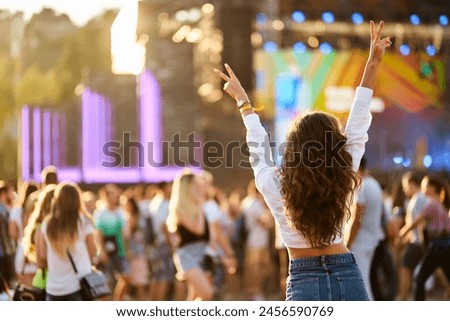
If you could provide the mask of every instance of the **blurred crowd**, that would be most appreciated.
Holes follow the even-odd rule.
[[[271,214],[252,180],[245,189],[241,188],[226,194],[214,185],[213,175],[205,171],[198,174],[184,172],[173,182],[161,182],[157,184],[140,184],[122,189],[113,184],[107,184],[96,192],[82,191],[77,184],[70,182],[58,182],[57,169],[49,166],[42,173],[42,183],[27,181],[22,183],[18,192],[13,185],[2,182],[0,188],[0,292],[3,299],[8,299],[7,289],[13,289],[16,282],[32,287],[46,288],[51,300],[66,299],[78,299],[68,289],[73,281],[69,275],[77,277],[66,257],[70,252],[80,270],[93,264],[107,276],[113,293],[111,300],[284,300],[285,286],[288,275],[289,259]],[[450,253],[439,253],[440,242],[450,242],[450,201],[447,182],[443,177],[408,172],[400,179],[382,187],[366,170],[363,162],[360,171],[362,182],[353,199],[353,211],[346,233],[348,247],[354,252],[372,299],[377,300],[424,300],[427,293],[434,299],[448,299],[450,295]],[[192,262],[199,260],[199,270]],[[440,247],[449,249],[447,243]]]

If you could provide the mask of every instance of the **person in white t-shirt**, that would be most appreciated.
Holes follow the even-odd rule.
[[[366,169],[366,160],[362,157],[358,173],[362,176],[362,182],[361,186],[356,193],[356,206],[355,215],[350,234],[349,240],[347,246],[351,249],[355,256],[356,262],[360,268],[367,290],[370,300],[374,300],[370,284],[370,269],[375,250],[379,242],[385,237],[382,229],[383,199],[382,190],[380,184],[370,175]]]
[[[81,199],[81,193],[78,186],[74,183],[60,183],[55,190],[55,198],[52,212],[43,222],[41,232],[37,238],[36,251],[38,268],[48,268],[48,272],[46,288],[47,296],[47,301],[82,301],[80,282],[80,277],[87,274],[91,271],[92,260],[96,257],[96,248],[94,240],[94,226],[83,205]],[[73,260],[78,273],[76,273],[69,259],[69,253]]]
[[[411,230],[408,234],[404,236],[403,241],[407,245],[402,260],[400,270],[400,284],[398,296],[398,300],[404,301],[408,299],[411,293],[413,273],[423,257],[424,252],[422,236],[419,232],[419,227]],[[402,185],[406,196],[410,198],[406,209],[405,218],[405,225],[411,224],[422,211],[429,201],[425,195],[421,191],[421,177],[416,173],[408,172],[402,176]]]

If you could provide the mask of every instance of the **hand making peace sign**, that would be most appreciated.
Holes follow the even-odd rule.
[[[247,94],[241,84],[239,80],[231,68],[228,64],[225,64],[225,67],[229,75],[229,76],[217,69],[214,69],[214,70],[218,76],[222,78],[226,82],[223,88],[231,97],[237,101],[249,101],[248,95]]]
[[[392,43],[389,36],[382,39],[381,38],[382,31],[384,26],[384,21],[381,21],[376,31],[375,30],[375,23],[372,21],[370,21],[370,32],[371,40],[369,57],[369,61],[377,62],[380,63],[385,53],[386,48],[391,47]]]

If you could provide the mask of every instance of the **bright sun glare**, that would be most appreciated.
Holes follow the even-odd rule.
[[[145,62],[145,44],[142,37],[141,41],[136,41],[136,32],[138,20],[138,0],[129,0],[122,8],[120,12],[114,21],[111,30],[111,43],[112,65],[112,71],[117,74],[132,74],[136,75],[141,73]]]

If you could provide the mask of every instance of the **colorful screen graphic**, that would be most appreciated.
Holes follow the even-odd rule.
[[[407,56],[394,53],[387,53],[379,68],[371,106],[374,118],[369,135],[371,139],[367,145],[367,153],[372,159],[371,164],[378,168],[386,169],[398,167],[405,168],[411,167],[450,168],[450,125],[440,116],[444,110],[442,99],[445,90],[445,66],[438,56],[430,57],[424,53],[412,53]],[[359,85],[367,58],[368,52],[356,49],[325,54],[319,51],[296,52],[292,50],[278,50],[272,53],[259,50],[254,54],[254,67],[256,75],[256,89],[255,93],[256,105],[264,105],[263,117],[268,121],[274,121],[277,143],[284,141],[286,129],[290,121],[303,111],[312,110],[319,110],[332,113],[344,123],[352,102],[355,88]]]
[[[260,80],[257,86],[256,96],[258,104],[264,104],[269,116],[274,114],[276,94],[275,87],[280,75],[296,75],[303,80],[303,86],[309,86],[308,92],[304,94],[299,104],[305,103],[308,108],[333,112],[327,108],[326,101],[327,88],[353,88],[358,85],[362,75],[368,53],[360,50],[343,51],[324,54],[319,51],[297,53],[292,50],[280,51],[273,53],[267,53],[261,50],[255,53],[255,69]],[[394,106],[400,107],[411,112],[417,112],[432,106],[437,107],[441,104],[440,100],[445,89],[445,71],[443,62],[437,58],[427,56],[425,53],[417,53],[406,56],[388,53],[384,58],[379,70],[375,90],[375,96],[383,99],[387,108]],[[287,89],[283,96],[289,100],[292,95]]]

